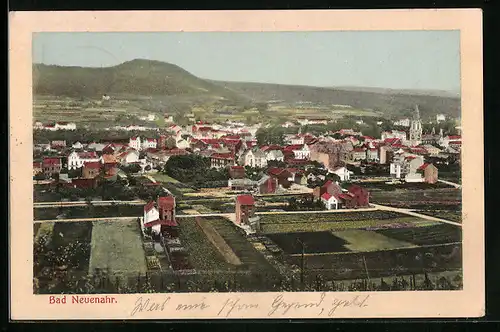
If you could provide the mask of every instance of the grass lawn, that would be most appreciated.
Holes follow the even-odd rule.
[[[94,222],[92,233],[91,254],[89,268],[90,275],[97,269],[110,269],[111,273],[123,273],[144,274],[147,269],[144,250],[143,249],[139,226],[135,219],[128,221],[113,221],[115,222],[100,221]]]
[[[317,222],[313,221],[305,222],[291,222],[287,223],[283,222],[279,223],[261,223],[263,233],[277,233],[300,232],[309,232],[330,231],[350,229],[360,229],[364,228],[390,224],[399,224],[407,227],[411,226],[416,227],[427,225],[430,223],[429,222],[419,218],[413,217],[402,217],[404,218],[388,219],[374,219],[351,221],[327,222],[321,221]],[[268,215],[262,215],[260,220],[265,220]],[[281,218],[285,219],[289,216],[284,215],[280,215]]]
[[[155,180],[159,182],[170,183],[179,183],[179,181],[173,178],[166,174],[160,173],[154,173],[156,174],[151,174],[151,175]]]
[[[402,241],[388,237],[373,231],[353,229],[341,231],[331,232],[336,236],[343,239],[349,243],[344,246],[352,251],[367,252],[365,251],[383,250],[409,247],[413,247],[414,245],[408,242]]]

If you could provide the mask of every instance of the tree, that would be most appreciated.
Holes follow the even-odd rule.
[[[270,126],[272,127],[264,128],[262,127],[257,130],[256,135],[257,140],[259,145],[274,145],[272,144],[280,145],[284,145],[284,128],[277,126]]]

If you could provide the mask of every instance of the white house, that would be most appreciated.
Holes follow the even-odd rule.
[[[368,148],[366,151],[366,157],[368,161],[377,161],[379,160],[378,149],[376,148]]]
[[[393,130],[389,131],[386,131],[382,132],[381,137],[382,140],[390,139],[393,138],[397,138],[402,140],[405,141],[407,136],[406,133],[407,132],[402,131]]]
[[[349,171],[346,167],[340,166],[342,167],[338,167],[332,170],[331,173],[333,173],[339,176],[340,177],[340,181],[349,181],[350,179],[350,175],[354,172]]]
[[[446,121],[446,116],[443,114],[437,114],[436,117],[436,122],[438,123]]]
[[[147,204],[144,208],[144,215],[141,224],[142,229],[146,229],[145,225],[155,221],[159,220],[160,217],[159,212],[155,205],[154,201]],[[153,232],[157,234],[159,234],[161,230],[161,224],[156,224],[151,227]]]
[[[72,146],[73,149],[81,149],[83,148],[83,144],[77,141],[78,142],[73,143]]]
[[[408,127],[410,126],[410,122],[411,122],[409,118],[404,118],[406,119],[401,119],[392,123],[396,126]]]
[[[93,162],[99,162],[100,160],[99,156],[94,152],[78,152],[74,151],[68,155],[68,169],[75,169],[83,167],[84,163]]]
[[[451,144],[457,144],[461,143],[461,136],[455,135],[450,135],[443,137],[440,141],[440,145],[443,147],[447,148]]]
[[[141,147],[143,150],[150,149],[156,149],[157,145],[157,140],[152,138],[145,138],[141,143]]]
[[[339,205],[339,201],[338,200],[335,196],[330,194],[331,193],[325,192],[321,197],[322,202],[325,204],[327,210],[338,209]]]
[[[243,162],[245,166],[247,166],[263,168],[267,166],[267,161],[265,153],[263,152],[258,148],[252,148],[254,149],[247,150],[243,155]]]
[[[126,165],[134,163],[138,163],[140,161],[139,158],[139,153],[138,151],[133,149],[130,149],[118,155],[117,159],[119,159],[121,163],[121,164]]]
[[[139,151],[140,150],[142,149],[142,145],[140,136],[134,136],[129,139],[129,146],[134,149]]]
[[[265,152],[266,156],[266,160],[269,161],[273,160],[283,162],[284,160],[284,156],[282,151],[280,150],[269,150]]]
[[[310,149],[306,144],[303,144],[300,149],[296,149],[292,150],[296,159],[310,159],[311,150]]]
[[[168,114],[164,114],[164,122],[167,123],[173,123],[174,121],[174,119],[172,115]]]
[[[182,139],[178,139],[176,143],[176,147],[179,149],[186,149],[190,147],[190,145],[188,141],[187,140],[180,138]]]
[[[75,123],[65,122],[56,122],[55,125],[55,129],[58,130],[76,130],[76,125]]]
[[[287,136],[287,141],[288,141],[290,145],[303,145],[305,143],[304,138],[303,136],[297,135],[292,135],[288,137]]]

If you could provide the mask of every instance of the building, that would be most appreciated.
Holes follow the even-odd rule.
[[[242,166],[230,166],[229,170],[229,174],[232,180],[233,179],[241,179],[245,178],[245,168]]]
[[[418,171],[422,173],[423,177],[423,181],[430,184],[435,184],[438,180],[438,169],[433,164],[425,163],[423,165],[418,168]]]
[[[138,151],[133,149],[126,149],[125,151],[118,153],[115,157],[118,163],[119,163],[126,166],[132,164],[137,163],[141,160],[139,160],[140,155]]]
[[[379,163],[382,164],[387,164],[393,157],[393,148],[390,146],[386,145],[382,145],[380,148],[379,159],[380,157]]]
[[[436,117],[436,122],[439,123],[446,121],[446,116],[443,114],[437,114]]]
[[[129,139],[129,146],[134,149],[138,151],[140,151],[142,147],[141,140],[140,136],[134,136]]]
[[[283,162],[284,160],[284,156],[283,152],[279,149],[271,149],[264,151],[266,158],[267,161],[274,161]]]
[[[457,135],[450,135],[443,137],[441,141],[440,140],[440,145],[445,148],[449,147],[451,145],[460,145],[461,143],[461,136]]]
[[[291,172],[284,168],[272,167],[271,167],[267,170],[267,174],[271,177],[277,179],[278,185],[282,186],[284,188],[289,188],[291,185],[291,181],[289,180],[293,177],[292,176]]]
[[[83,148],[83,144],[79,142],[76,142],[72,144],[72,148],[78,150],[84,149]]]
[[[152,201],[147,204],[144,208],[144,213],[141,224],[143,230],[149,228],[151,228],[153,232],[158,235],[161,231],[162,225],[171,226],[177,226],[176,218],[175,213],[175,196],[168,196],[158,197],[157,201]]]
[[[33,164],[33,176],[35,176],[42,173],[42,171],[43,173],[42,162],[38,161],[34,161]]]
[[[378,150],[377,148],[368,148],[366,151],[366,160],[369,161],[373,162],[377,162],[379,161]]]
[[[236,224],[241,225],[245,225],[249,226],[254,229],[258,230],[260,227],[259,222],[259,218],[255,214],[256,211],[255,206],[255,201],[252,195],[238,195],[236,198],[235,216],[235,220]]]
[[[157,140],[153,138],[146,138],[142,140],[141,145],[142,150],[152,149],[156,149],[157,147]]]
[[[270,177],[270,176],[264,174],[260,180],[258,180],[256,184],[257,190],[259,194],[271,194],[276,193],[276,192],[278,188],[278,179],[274,177]]]
[[[250,190],[254,188],[255,182],[249,179],[245,178],[232,178],[228,180],[228,187],[232,190],[236,190],[240,191],[245,190]]]
[[[325,192],[325,193],[321,195],[321,200],[324,204],[327,210],[338,209],[340,206],[338,195],[334,195],[327,192]]]
[[[66,141],[64,140],[53,140],[55,141],[51,141],[50,146],[51,144],[51,149],[55,149],[54,150],[66,148]]]
[[[85,162],[83,166],[82,173],[82,177],[86,179],[91,179],[96,177],[99,175],[101,167],[101,163],[99,162]]]
[[[233,166],[235,163],[235,158],[233,154],[231,153],[212,153],[210,157],[211,167],[216,169],[225,168],[229,166]]]
[[[331,195],[340,195],[342,192],[342,190],[338,183],[336,183],[330,180],[328,180],[321,186],[316,187],[313,191],[313,195],[315,199],[321,199],[321,197],[324,193],[328,193]]]
[[[370,197],[368,190],[358,185],[352,185],[348,190],[348,194],[354,198],[355,206],[356,207],[369,207],[369,195]]]
[[[294,153],[294,157],[295,159],[306,160],[310,159],[311,153],[311,151],[307,144],[299,144],[297,145],[290,145],[285,147],[283,151],[291,151]]]
[[[51,157],[47,157],[43,159],[42,164],[42,169],[43,173],[47,176],[51,176],[55,174],[59,174],[62,168],[61,158]]]
[[[345,166],[338,166],[340,167],[336,167],[330,172],[339,176],[340,180],[340,181],[344,182],[345,181],[350,181],[350,175],[354,172],[349,171]]]
[[[242,156],[244,165],[247,166],[253,167],[264,168],[267,166],[267,159],[265,153],[257,147],[255,147],[251,149],[246,151]]]
[[[381,140],[386,141],[384,140],[391,139],[400,139],[401,141],[405,141],[407,137],[406,132],[402,131],[395,130],[392,130],[388,131],[383,131],[381,134]]]
[[[65,122],[56,122],[55,125],[55,129],[58,130],[76,130],[76,125],[75,123]]]
[[[68,169],[75,169],[83,167],[84,163],[97,162],[101,160],[95,151],[87,152],[83,151],[81,152],[74,151],[68,155]]]
[[[411,120],[409,135],[409,142],[411,146],[416,146],[421,144],[422,142],[422,125],[418,105],[415,106],[414,117],[412,121]]]
[[[350,159],[352,161],[357,161],[366,160],[366,154],[367,156],[366,149],[361,147],[359,148],[355,148],[351,151],[349,160]]]
[[[393,122],[393,125],[396,126],[406,127],[410,127],[410,119],[408,118],[404,118],[406,119],[401,119]]]

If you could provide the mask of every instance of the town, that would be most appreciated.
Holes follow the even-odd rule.
[[[279,123],[247,123],[243,120],[209,121],[187,112],[182,119],[167,110],[161,114],[161,125],[154,125],[159,114],[144,115],[139,124],[109,126],[95,131],[98,135],[79,136],[80,125],[70,122],[35,123],[33,160],[35,247],[35,293],[55,293],[68,291],[84,293],[115,292],[333,290],[384,290],[457,289],[461,287],[461,230],[460,119],[448,119],[443,113],[425,121],[421,117],[419,106],[415,105],[410,117],[390,120],[354,117],[352,127],[338,127],[345,124],[336,118],[296,116]],[[368,122],[378,130],[376,138],[363,133]],[[101,100],[109,102],[112,97],[105,95]],[[452,121],[454,126],[441,126]]]

